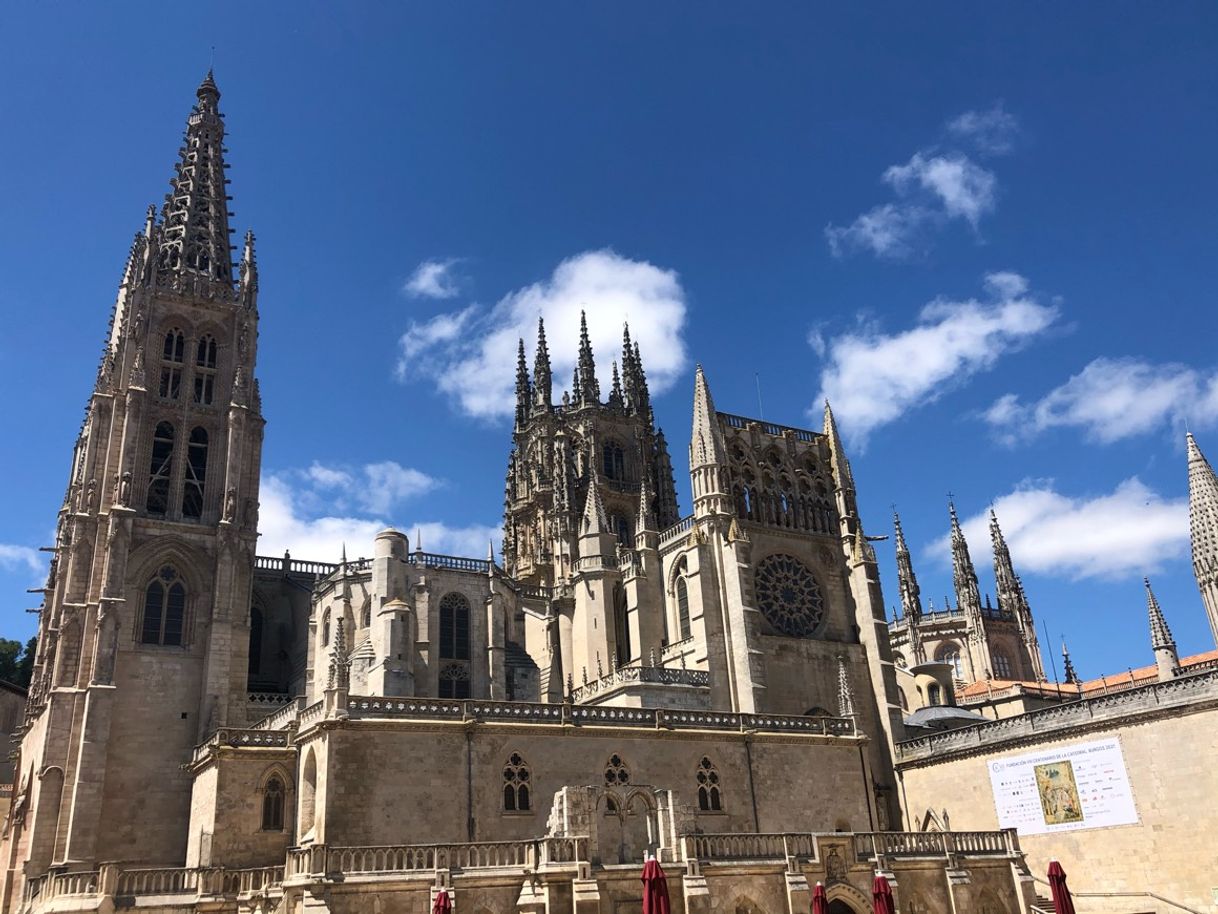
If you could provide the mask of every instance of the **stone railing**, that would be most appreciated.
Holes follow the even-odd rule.
[[[287,878],[352,876],[419,872],[432,873],[438,870],[462,871],[488,869],[532,870],[549,865],[574,864],[588,859],[588,838],[584,836],[546,837],[528,840],[393,846],[335,847],[321,845],[289,849],[284,873]]]
[[[857,733],[853,718],[675,710],[597,705],[512,702],[349,696],[347,707],[351,719],[398,719],[497,722],[511,721],[545,725],[590,726],[617,726],[731,732],[760,731],[848,737]],[[322,709],[319,703],[304,713],[316,709],[319,717]],[[695,674],[700,671],[676,671]],[[302,713],[301,726],[306,722]]]
[[[945,857],[951,854],[961,854],[969,856],[990,855],[1014,856],[1020,853],[1015,829],[997,831],[937,832],[889,832],[855,833],[853,837],[855,853],[859,860],[898,857]]]
[[[119,873],[116,894],[122,896],[130,896],[200,894],[201,876],[205,871],[195,868],[146,868],[125,870]]]
[[[898,743],[896,747],[898,764],[940,757],[946,754],[969,752],[1032,738],[1040,738],[1046,733],[1107,726],[1118,720],[1198,703],[1218,702],[1218,670],[1145,685],[1030,712],[1017,716],[942,732]]]
[[[665,685],[675,685],[705,688],[709,687],[709,675],[708,671],[650,666],[623,666],[598,679],[588,682],[572,690],[571,697],[575,703],[585,701],[599,694],[613,691],[618,684],[643,683]]]
[[[783,437],[787,432],[791,432],[797,440],[808,442],[814,442],[823,435],[808,430],[775,424],[761,420],[719,412],[717,414],[721,422],[729,427],[743,430],[752,425],[758,426],[764,433],[776,437]]]
[[[661,531],[659,539],[661,546],[678,538],[692,529],[694,521],[694,515],[689,515],[665,530]]]
[[[93,896],[100,894],[100,873],[96,871],[66,873],[49,873],[35,879],[26,880],[23,896],[26,907],[34,902],[45,903],[56,899],[70,897]]]
[[[116,896],[129,897],[172,895],[183,896],[255,895],[264,894],[280,886],[284,878],[284,866],[229,870],[224,868],[149,868],[125,869],[118,872],[114,892]]]
[[[288,746],[288,731],[251,728],[242,729],[222,728],[194,749],[193,760],[198,762],[214,749],[224,746],[246,748],[284,748]]]
[[[295,574],[316,577],[325,577],[337,570],[339,566],[334,563],[293,560],[286,553],[284,557],[255,556],[255,569],[265,571],[277,571],[286,574]]]
[[[319,701],[304,708],[299,712],[298,721],[298,727],[302,728],[313,721],[321,718],[324,713],[324,701]]]
[[[408,554],[406,561],[410,564],[433,568],[441,568],[459,571],[473,572],[485,575],[491,571],[492,564],[487,560],[444,555],[416,551]]]
[[[806,860],[815,860],[819,858],[817,835],[810,833],[710,833],[681,836],[683,859],[708,862],[719,861],[786,859],[793,857]]]
[[[302,710],[304,698],[301,696],[291,700],[278,709],[274,711],[252,725],[251,729],[260,730],[285,730],[295,721]]]

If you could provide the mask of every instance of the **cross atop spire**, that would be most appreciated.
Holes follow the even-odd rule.
[[[225,128],[218,106],[220,94],[210,69],[196,92],[197,103],[188,118],[186,132],[171,187],[161,211],[161,237],[157,269],[164,274],[192,274],[205,280],[231,286],[233,269],[230,241],[223,141]]]
[[[1066,683],[1079,685],[1080,680],[1075,670],[1065,641],[1063,639],[1062,646],[1062,650],[1064,669],[1064,679]]]

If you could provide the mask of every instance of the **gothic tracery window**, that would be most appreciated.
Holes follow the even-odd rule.
[[[692,636],[690,617],[688,586],[686,579],[688,572],[688,565],[686,559],[682,558],[677,566],[675,587],[677,608],[677,616],[679,640],[684,641]]]
[[[209,405],[213,402],[217,361],[217,346],[215,337],[206,335],[198,340],[195,368],[194,389],[194,402],[198,404]]]
[[[519,753],[513,752],[506,761],[503,770],[503,809],[508,812],[526,812],[531,810],[531,773],[528,765]]]
[[[200,518],[203,512],[206,470],[208,451],[208,433],[203,427],[196,427],[191,431],[188,443],[185,475],[182,502],[182,513],[185,518]]]
[[[470,637],[470,606],[466,597],[460,593],[450,592],[441,599],[439,607],[439,658],[448,662],[441,665],[438,678],[439,698],[470,698],[470,677],[469,662],[471,654]]]
[[[992,657],[994,668],[994,673],[997,678],[1004,679],[1012,679],[1012,665],[1010,659],[1006,654],[999,652],[993,652]]]
[[[147,494],[146,507],[149,514],[163,515],[167,513],[169,505],[170,484],[172,476],[175,432],[174,426],[168,422],[159,422],[155,428],[152,445],[149,488]]]
[[[722,812],[722,802],[719,773],[708,757],[703,757],[698,764],[696,775],[699,811]]]
[[[823,618],[824,607],[820,589],[810,570],[799,560],[790,555],[776,554],[768,557],[759,564],[755,576],[755,588],[758,605],[767,620],[780,633],[795,637],[810,637],[816,632]]]
[[[176,328],[167,332],[164,343],[162,359],[162,368],[159,392],[161,397],[169,399],[178,399],[180,393],[181,381],[185,351],[185,339],[182,331]]]
[[[173,565],[164,565],[146,586],[140,639],[143,644],[182,645],[185,614],[186,592],[184,584]]]
[[[283,780],[277,775],[272,775],[263,788],[262,809],[262,831],[282,831],[284,827],[284,811],[286,790]]]
[[[947,663],[951,665],[953,669],[953,676],[958,679],[962,677],[962,668],[960,650],[959,646],[953,642],[946,642],[940,646],[936,652],[936,661],[942,663]]]
[[[621,446],[615,441],[609,441],[602,447],[602,455],[603,473],[606,478],[621,481],[626,479],[625,469],[624,452]]]
[[[605,767],[605,781],[607,786],[621,786],[630,783],[630,771],[621,756],[615,753],[608,760]]]

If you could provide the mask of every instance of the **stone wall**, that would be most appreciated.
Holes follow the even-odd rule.
[[[1079,911],[1179,911],[1140,893],[1153,892],[1199,911],[1212,911],[1218,843],[1212,800],[1218,793],[1218,674],[1161,684],[902,744],[898,770],[908,822],[920,822],[928,810],[947,811],[952,829],[992,829],[999,826],[987,768],[994,759],[1114,736],[1120,741],[1139,822],[1132,825],[1022,836],[1020,842],[1033,872],[1043,879],[1050,859],[1057,858],[1068,873],[1071,887],[1081,895]],[[1089,893],[1117,893],[1093,898]]]

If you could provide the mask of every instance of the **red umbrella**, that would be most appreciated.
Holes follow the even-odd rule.
[[[874,914],[895,914],[895,905],[890,886],[886,877],[877,874],[873,882],[873,894]]]
[[[812,914],[828,914],[828,901],[825,888],[822,883],[817,882],[814,888],[812,897],[811,910]]]
[[[1075,909],[1070,892],[1067,886],[1066,875],[1058,860],[1051,860],[1048,870],[1048,875],[1054,907],[1056,914],[1075,914]]]
[[[658,862],[653,858],[645,863],[642,874],[643,889],[642,914],[670,914],[670,900],[665,875]]]
[[[449,914],[452,910],[452,905],[450,897],[447,890],[442,889],[437,891],[434,901],[432,910],[432,914]]]

